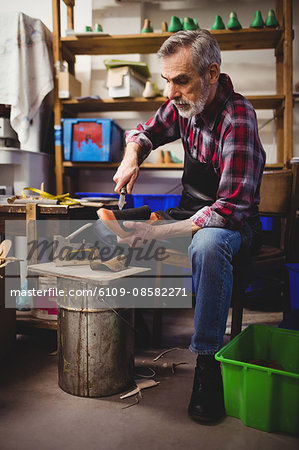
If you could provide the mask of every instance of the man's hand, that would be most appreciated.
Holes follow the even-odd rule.
[[[186,220],[177,221],[173,223],[168,223],[168,221],[161,221],[161,224],[156,224],[144,221],[139,222],[129,221],[124,221],[123,224],[124,227],[132,230],[132,233],[128,237],[122,238],[118,238],[118,242],[122,244],[126,243],[127,244],[134,247],[145,245],[144,240],[150,241],[155,240],[164,240],[169,238],[186,236],[190,236],[190,243],[193,234],[199,229],[192,221],[192,219],[184,219]]]
[[[149,243],[150,241],[163,239],[166,235],[165,236],[165,231],[162,226],[157,225],[153,225],[144,221],[140,222],[130,221],[124,221],[123,224],[124,227],[133,231],[128,237],[122,238],[118,237],[118,242],[122,244],[127,244],[132,247],[139,247]]]
[[[137,178],[139,173],[138,152],[139,146],[134,143],[129,143],[126,149],[124,157],[116,173],[113,178],[116,184],[114,191],[120,194],[122,187],[126,185],[128,194],[131,194],[134,184]]]

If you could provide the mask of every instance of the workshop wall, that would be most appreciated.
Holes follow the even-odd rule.
[[[101,23],[105,32],[112,34],[128,34],[140,32],[145,17],[150,19],[155,31],[161,31],[162,21],[169,21],[172,14],[181,17],[190,16],[197,19],[201,28],[210,29],[216,14],[220,14],[226,24],[230,10],[236,11],[243,27],[247,27],[251,21],[256,9],[261,9],[264,18],[269,8],[275,8],[275,0],[265,0],[261,3],[257,0],[232,0],[228,1],[216,0],[212,2],[208,0],[163,1],[159,2],[155,0],[147,2],[144,0],[124,1],[106,0],[76,0],[75,15],[75,30],[83,30],[85,25]],[[272,50],[257,51],[222,52],[222,70],[231,76],[236,90],[244,94],[270,94],[275,92],[275,62]],[[82,82],[82,95],[97,94],[106,99],[108,94],[105,84],[107,74],[102,60],[110,55],[103,56],[76,56],[76,77]],[[135,187],[135,193],[166,193],[172,190],[172,193],[179,193],[180,171],[142,171]],[[1,10],[6,11],[19,10],[33,17],[40,18],[51,31],[52,29],[52,19],[51,2],[42,2],[35,0],[5,2],[1,0]],[[112,192],[114,187],[112,180],[114,172],[109,170],[100,172],[96,171],[81,171],[80,191]],[[112,117],[125,129],[133,128],[137,123],[149,119],[149,113],[119,112],[101,114],[97,117]],[[298,47],[299,21],[299,2],[293,0],[293,24],[295,35],[293,46],[294,70],[294,85],[299,82],[299,51]],[[275,128],[273,120],[259,132],[267,153],[267,161],[271,163],[275,162]],[[163,89],[164,85],[160,75],[160,63],[155,55],[119,55],[122,59],[146,61],[159,88]],[[299,156],[299,103],[295,103],[294,114],[294,156]],[[168,145],[165,149],[173,151],[178,158],[183,158],[182,145],[178,142]],[[272,111],[258,111],[259,127],[273,117]],[[61,10],[62,35],[65,35],[66,17],[66,8],[62,4]],[[148,161],[155,162],[158,154],[154,152]]]
[[[103,31],[113,34],[128,34],[140,32],[145,18],[149,18],[155,31],[160,32],[162,21],[168,22],[172,14],[181,17],[189,16],[196,18],[201,28],[210,29],[216,14],[220,14],[227,24],[229,11],[236,11],[243,28],[248,27],[252,20],[256,9],[261,9],[265,19],[268,9],[275,8],[275,0],[265,0],[262,5],[259,0],[232,0],[224,2],[220,0],[212,2],[207,0],[165,1],[136,1],[93,0],[92,23],[102,23]],[[230,51],[222,52],[222,71],[228,73],[231,77],[236,91],[246,95],[270,94],[275,93],[275,59],[273,55],[274,50],[249,50],[237,52]],[[141,171],[138,181],[135,186],[135,193],[180,193],[180,173],[171,171]],[[273,121],[273,112],[268,110],[258,110],[257,113],[261,139],[266,150],[268,163],[276,163],[275,119]],[[115,184],[111,181],[114,171],[105,171],[100,174],[92,171],[85,171],[82,175],[81,190],[98,191],[100,182],[100,192],[112,192]],[[106,70],[103,61],[108,55],[103,56],[93,56],[91,60],[91,94],[96,94],[104,98],[108,98],[108,92],[105,86],[106,76]],[[141,60],[148,63],[153,79],[161,90],[165,87],[160,75],[160,63],[155,55],[114,55],[110,57],[132,60]],[[135,127],[137,123],[147,120],[151,114],[147,112],[126,112],[113,113],[113,118],[125,129],[130,129]],[[293,24],[295,32],[294,49],[294,86],[299,80],[299,56],[297,35],[299,31],[299,2],[293,1]],[[294,110],[294,155],[299,157],[299,108],[297,103]],[[178,141],[167,145],[163,149],[171,150],[178,158],[183,159],[183,150],[181,145]],[[147,161],[153,162],[157,161],[157,152],[152,152]],[[100,117],[111,117],[111,113],[103,113]]]

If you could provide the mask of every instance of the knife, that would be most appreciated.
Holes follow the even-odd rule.
[[[127,190],[126,185],[121,189],[118,203],[119,210],[122,210],[125,203],[125,197],[127,193]]]

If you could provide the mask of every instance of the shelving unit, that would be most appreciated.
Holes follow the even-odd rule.
[[[243,50],[274,49],[276,62],[276,95],[251,96],[247,97],[256,109],[275,109],[277,127],[276,131],[277,153],[277,168],[282,168],[287,165],[293,155],[293,114],[292,77],[292,42],[293,38],[292,21],[292,0],[276,0],[276,15],[281,27],[274,29],[243,29],[238,31],[224,30],[211,31],[218,41],[221,50]],[[60,37],[60,0],[52,0],[53,16],[53,44],[54,64],[65,59],[68,63],[70,73],[75,74],[75,55],[136,54],[156,53],[164,41],[172,33],[152,33],[129,35],[88,36],[80,37],[74,36]],[[148,100],[142,98],[111,100],[66,100],[62,101],[58,98],[56,85],[55,103],[54,107],[55,125],[60,126],[62,117],[74,117],[81,113],[92,112],[120,111],[124,110],[137,111],[155,111],[165,99],[161,97]],[[85,168],[98,170],[117,167],[117,165],[102,163],[75,163],[68,161],[63,161],[63,153],[61,145],[55,145],[55,154],[56,187],[58,195],[63,193],[63,179],[65,170],[78,170]],[[67,10],[67,29],[74,29],[74,12],[75,0],[64,0]],[[169,165],[143,164],[142,169],[181,169],[182,165],[173,164]]]
[[[92,168],[105,169],[116,169],[119,165],[118,163],[84,162],[85,163],[80,162],[64,161],[63,163],[63,167],[83,168],[88,169]],[[172,169],[173,170],[183,169],[183,163],[155,163],[157,164],[152,163],[148,163],[144,162],[140,167],[143,171],[145,169],[152,170],[159,170],[159,169],[163,170],[167,169],[168,170]]]

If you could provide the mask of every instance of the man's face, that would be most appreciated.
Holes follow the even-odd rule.
[[[182,48],[178,53],[162,58],[162,77],[167,81],[168,89],[168,97],[177,108],[179,113],[182,117],[189,118],[202,112],[207,102],[209,96],[210,90],[209,84],[204,77],[202,79],[192,64],[191,57],[191,50]]]

